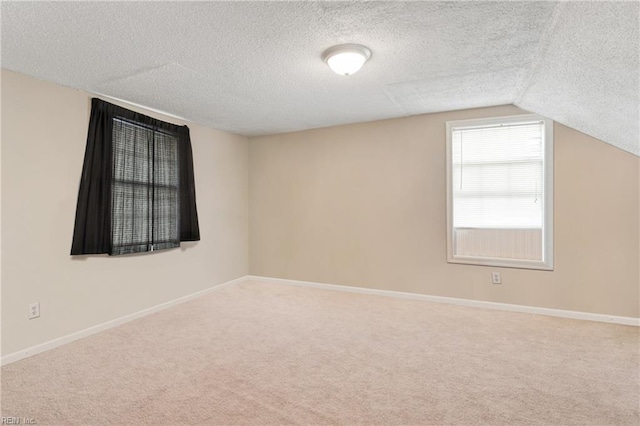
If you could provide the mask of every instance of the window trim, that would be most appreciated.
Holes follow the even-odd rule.
[[[517,115],[449,121],[446,122],[446,211],[447,241],[447,263],[501,267],[552,271],[554,267],[553,240],[553,203],[554,161],[553,156],[554,150],[553,131],[554,121],[535,114]],[[453,203],[452,180],[452,132],[454,128],[522,122],[525,121],[540,121],[544,122],[543,159],[544,182],[543,193],[544,205],[542,235],[542,261],[473,256],[454,255],[453,248]]]

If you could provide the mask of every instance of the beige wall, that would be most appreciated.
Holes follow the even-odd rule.
[[[202,240],[177,250],[120,257],[94,256],[73,259],[69,254],[90,109],[90,94],[2,70],[1,124],[2,246],[1,274],[2,356],[246,275],[259,275],[635,317],[639,316],[640,259],[640,159],[562,125],[555,126],[555,271],[551,272],[447,264],[445,217],[445,120],[451,120],[522,113],[510,106],[427,115],[248,139],[189,123],[193,144],[195,173]],[[38,300],[41,304],[41,319],[27,320],[27,306]],[[503,285],[491,285],[489,271],[502,271]],[[139,109],[147,114],[180,124],[180,121]]]
[[[246,138],[188,123],[192,139],[198,210],[202,240],[195,243],[183,243],[183,248],[150,254],[115,257],[101,256],[73,257],[69,255],[90,110],[90,94],[2,70],[2,351],[4,355],[222,283],[248,274],[248,142]],[[27,320],[28,304],[37,301],[41,303],[41,318]],[[138,109],[142,112],[179,124],[183,122]]]
[[[640,258],[639,239],[639,162],[637,157],[559,124],[555,124],[555,268],[554,272],[447,264],[446,258],[445,155],[445,121],[450,120],[517,114],[524,112],[512,106],[433,114],[264,137],[251,138],[249,152],[250,274],[257,275],[552,308],[633,317],[639,317]],[[490,271],[502,272],[503,285],[491,285]]]

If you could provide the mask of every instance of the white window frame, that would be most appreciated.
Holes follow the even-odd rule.
[[[541,270],[553,270],[553,167],[553,121],[535,114],[451,121],[446,122],[446,175],[447,217],[447,261],[451,263]],[[542,234],[542,261],[472,256],[454,255],[453,238],[453,204],[452,181],[452,132],[456,128],[486,125],[507,124],[528,121],[540,121],[544,122],[543,159],[544,184],[543,191],[543,200],[544,204]]]

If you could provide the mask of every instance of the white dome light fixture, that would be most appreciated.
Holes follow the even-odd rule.
[[[328,48],[322,55],[322,58],[334,72],[340,75],[347,76],[351,75],[359,71],[366,61],[370,59],[371,55],[371,50],[362,45],[356,44],[343,44]]]

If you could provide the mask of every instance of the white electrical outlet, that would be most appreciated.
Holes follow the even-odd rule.
[[[500,284],[502,283],[501,279],[501,275],[500,272],[492,272],[492,283],[495,284]]]
[[[37,302],[29,305],[29,319],[32,319],[40,317],[40,307],[39,302]]]

